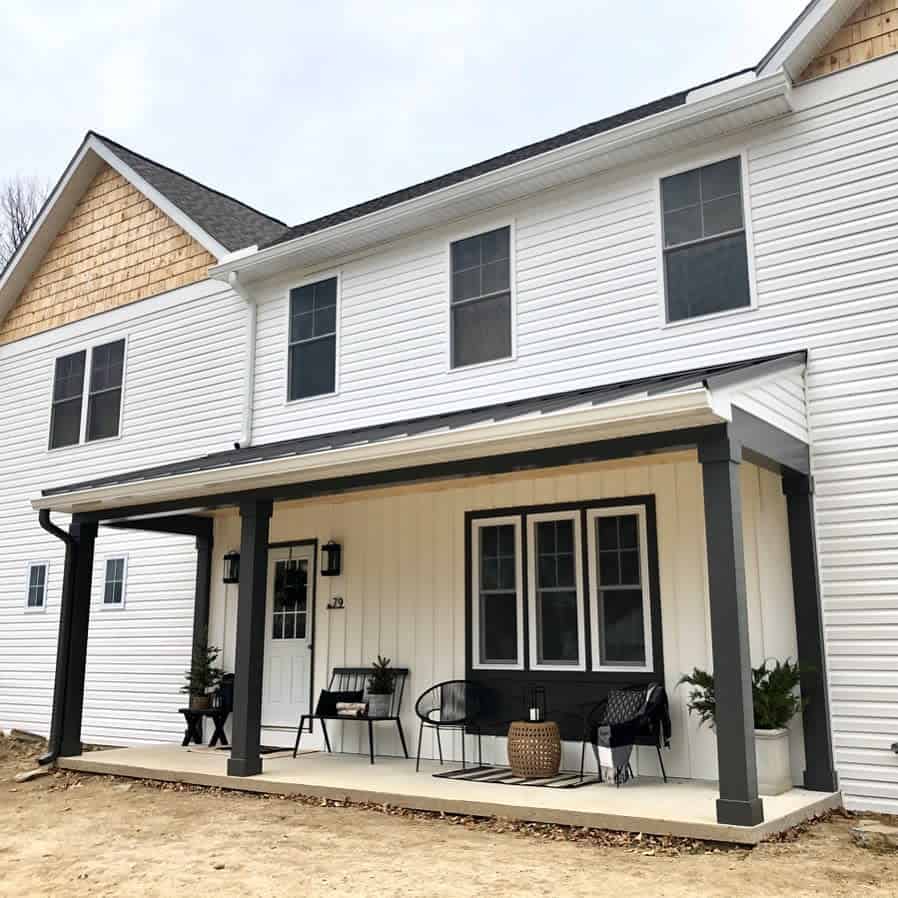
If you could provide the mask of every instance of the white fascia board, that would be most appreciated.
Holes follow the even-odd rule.
[[[115,170],[217,259],[221,259],[228,255],[228,251],[113,153],[95,135],[89,134],[82,143],[49,196],[32,226],[0,277],[0,322],[4,319],[75,207],[104,161]]]
[[[783,70],[794,81],[818,52],[824,47],[857,8],[859,0],[820,0],[807,9],[793,28],[772,50],[759,66],[758,75],[762,77]]]
[[[500,423],[484,422],[469,427],[408,436],[277,459],[68,492],[38,497],[31,502],[33,508],[65,512],[93,511],[316,480],[345,475],[505,453],[718,423],[722,420],[713,410],[708,390],[702,386],[670,395],[643,396],[587,408],[547,414],[538,413]]]
[[[757,79],[631,123],[575,142],[501,168],[355,218],[210,268],[210,277],[226,280],[231,272],[241,272],[245,282],[261,278],[291,265],[301,265],[303,253],[339,246],[341,252],[383,241],[381,235],[386,227],[402,223],[408,232],[417,227],[430,227],[453,216],[440,216],[440,212],[467,198],[480,197],[484,209],[527,194],[526,184],[536,179],[551,180],[554,185],[581,178],[588,169],[623,164],[629,157],[636,158],[670,149],[680,135],[687,141],[745,127],[749,110],[756,108],[763,111],[758,120],[786,114],[791,108],[789,80],[781,73]]]

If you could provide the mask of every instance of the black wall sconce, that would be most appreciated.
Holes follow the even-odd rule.
[[[223,560],[223,582],[227,584],[239,582],[239,567],[240,557],[239,552],[232,550],[224,555]]]
[[[339,576],[341,572],[341,568],[342,548],[339,544],[332,540],[322,546],[322,559],[321,576]]]

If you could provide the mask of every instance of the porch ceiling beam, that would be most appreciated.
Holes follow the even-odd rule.
[[[179,534],[211,539],[214,523],[212,518],[195,515],[185,515],[164,515],[157,517],[142,517],[138,519],[114,520],[106,522],[104,526],[119,529],[127,529],[174,534]]]
[[[805,475],[810,474],[810,452],[807,443],[739,408],[734,408],[732,421],[727,427],[732,438],[741,445],[743,459],[780,474],[795,472]]]
[[[108,526],[111,522],[140,515],[164,514],[198,506],[210,509],[239,506],[243,503],[259,501],[279,502],[340,494],[352,491],[413,484],[419,482],[493,475],[636,457],[696,448],[701,441],[716,433],[724,433],[727,425],[719,424],[650,433],[568,445],[481,456],[476,458],[391,469],[228,493],[189,497],[158,503],[75,513],[72,520],[101,522]]]

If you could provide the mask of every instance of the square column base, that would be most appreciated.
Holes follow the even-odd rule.
[[[764,819],[763,804],[760,797],[746,801],[736,800],[718,799],[716,805],[718,823],[731,825],[746,826],[752,826],[762,823]]]
[[[227,770],[228,775],[233,776],[252,776],[262,773],[262,761],[261,757],[245,759],[232,757],[228,759]]]
[[[834,770],[815,771],[805,770],[803,778],[803,787],[808,790],[826,792],[830,793],[839,791],[839,786],[838,775]]]

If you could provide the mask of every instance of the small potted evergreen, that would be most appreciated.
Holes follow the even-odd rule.
[[[770,795],[782,794],[792,788],[788,723],[806,705],[797,691],[801,670],[798,665],[787,660],[783,662],[775,660],[769,668],[767,661],[752,670],[752,685],[755,745],[759,793]],[[707,723],[713,728],[715,722],[716,704],[713,675],[696,667],[691,674],[682,677],[678,685],[686,684],[692,687],[687,703],[688,711],[697,713],[701,724]]]
[[[216,647],[204,644],[195,646],[191,662],[191,668],[183,674],[186,682],[180,691],[189,695],[189,707],[193,710],[204,710],[209,708],[211,704],[211,693],[219,684],[224,673],[222,669],[216,666],[220,650]]]
[[[390,667],[390,660],[378,655],[376,661],[372,666],[372,672],[368,679],[367,688],[368,717],[385,717],[390,715],[395,676],[394,672]]]

